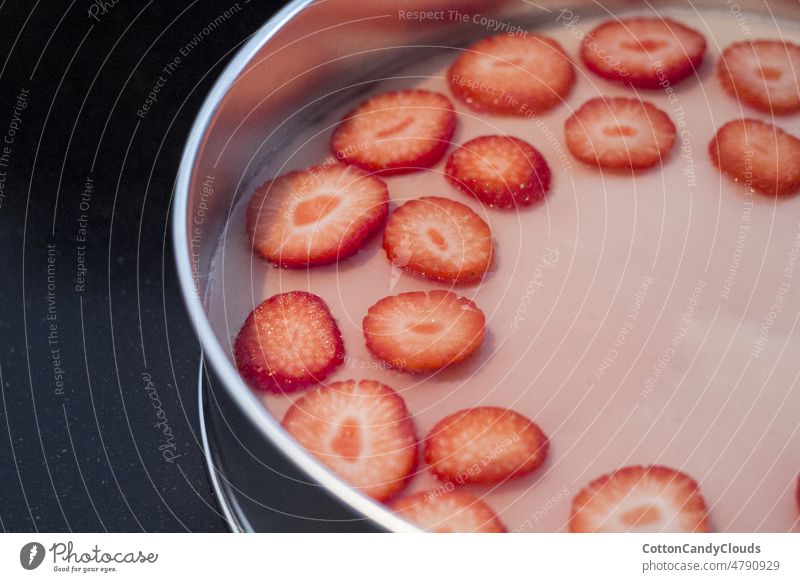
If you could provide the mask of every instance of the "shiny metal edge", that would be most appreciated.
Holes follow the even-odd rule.
[[[258,429],[277,446],[312,479],[326,487],[340,500],[387,530],[399,532],[421,531],[408,522],[388,511],[384,506],[350,486],[297,444],[274,417],[270,415],[241,379],[220,344],[208,320],[201,300],[197,295],[191,267],[188,224],[188,202],[192,173],[203,138],[220,103],[238,76],[262,47],[285,25],[296,15],[311,4],[315,0],[293,0],[268,21],[238,52],[217,80],[198,113],[183,151],[174,193],[172,222],[173,246],[180,289],[193,326],[199,338],[206,357],[237,404]]]
[[[222,516],[229,530],[234,533],[253,532],[253,528],[249,523],[244,513],[238,506],[235,499],[230,491],[224,487],[219,476],[219,471],[217,461],[217,454],[208,435],[205,399],[204,379],[205,375],[204,368],[205,363],[204,356],[201,352],[198,374],[197,386],[198,400],[198,409],[200,428],[201,443],[210,480],[218,505],[222,511]]]

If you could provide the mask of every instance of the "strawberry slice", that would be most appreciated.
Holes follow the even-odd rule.
[[[674,145],[676,132],[675,126],[666,113],[647,102],[629,98],[593,98],[584,103],[565,123],[566,144],[571,153],[583,163],[608,169],[631,170],[647,168],[659,163],[668,153]]]
[[[405,203],[391,213],[384,232],[383,246],[388,259],[396,266],[423,277],[452,284],[470,283],[483,277],[492,264],[492,235],[488,224],[464,204],[440,197],[422,197]]]
[[[440,160],[447,151],[456,126],[456,118],[452,103],[442,94],[424,90],[413,89],[381,94],[366,101],[347,114],[334,131],[331,142],[331,149],[338,159],[373,172],[380,172],[385,175],[413,172],[432,166]]]
[[[562,102],[569,92],[574,82],[574,69],[564,50],[559,43],[547,37],[536,35],[516,36],[500,34],[479,41],[466,48],[448,71],[448,80],[453,94],[474,110],[482,112],[528,117],[551,109]]]
[[[721,127],[709,144],[709,152],[712,162],[724,173],[745,186],[766,195],[782,196],[792,193],[800,189],[800,140],[777,127],[767,123],[752,119],[741,119],[729,122]]]
[[[388,211],[388,189],[383,181],[358,169],[340,164],[331,164],[323,166],[315,166],[303,171],[293,171],[267,182],[257,189],[247,206],[247,228],[254,251],[277,266],[289,268],[298,268],[335,262],[353,254],[384,224]]]
[[[672,533],[709,532],[707,509],[696,482],[686,474],[666,467],[653,465],[648,467],[636,466],[625,467],[593,481],[574,497],[570,521],[570,532],[601,532]]]
[[[474,353],[480,346],[484,337],[485,318],[483,312],[470,300],[448,291],[436,290],[429,292],[411,292],[383,298],[370,308],[363,321],[363,330],[368,349],[377,357],[398,369],[415,372],[434,370],[462,361]]]
[[[392,503],[390,508],[402,517],[426,530],[438,533],[505,533],[506,528],[491,508],[479,498],[461,491],[435,491],[421,492],[400,498]]]
[[[718,73],[722,86],[728,93],[742,102],[758,110],[774,114],[786,114],[800,111],[800,88],[798,88],[798,75],[800,75],[800,46],[787,42],[772,40],[758,40],[734,43],[724,50],[718,65]]]
[[[655,88],[676,83],[689,76],[701,65],[706,49],[706,40],[700,32],[668,18],[630,18],[604,22],[586,35],[581,50],[582,60],[591,71],[604,78],[642,88]]]
[[[373,380],[350,380],[316,388],[296,401],[287,412],[282,423],[285,429],[304,447],[337,474],[367,495],[381,501],[386,500],[405,486],[415,467],[417,451],[417,441],[411,416],[401,396],[387,386]]]
[[[546,460],[549,446],[548,439],[536,424],[524,416],[512,410],[494,407],[479,407],[456,412],[437,423],[425,440],[425,458],[436,477],[455,484],[476,483],[496,483],[527,474],[541,466]]]
[[[236,365],[243,379],[255,390],[275,392],[292,392],[313,383],[322,381],[333,369],[344,361],[344,347],[339,329],[327,306],[320,297],[306,292],[294,291],[273,296],[260,304],[248,316],[235,341],[234,350]]]
[[[447,163],[445,171],[446,177],[460,190],[477,198],[487,205],[502,208],[510,208],[529,205],[543,197],[549,189],[551,177],[549,166],[539,151],[525,141],[514,137],[498,136],[482,136],[469,141],[452,153]]]

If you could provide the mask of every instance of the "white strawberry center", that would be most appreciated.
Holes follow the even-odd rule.
[[[508,173],[511,166],[511,162],[507,156],[508,155],[514,155],[514,152],[510,152],[505,155],[494,155],[486,158],[486,162],[496,174],[502,177]]]
[[[628,527],[644,527],[651,525],[660,521],[662,517],[660,509],[653,504],[643,504],[624,511],[620,517],[621,521]]]
[[[408,330],[416,334],[429,335],[438,333],[442,330],[442,326],[440,322],[432,319],[428,319],[417,322],[413,322],[408,328]]]
[[[293,219],[294,225],[300,227],[319,222],[332,213],[340,204],[340,198],[335,195],[322,195],[300,202],[295,208],[293,214]]]
[[[662,40],[650,38],[646,39],[637,39],[623,42],[621,46],[625,49],[631,51],[641,51],[649,53],[660,50],[670,45]]]
[[[602,129],[603,134],[608,137],[619,137],[623,138],[636,136],[637,132],[635,128],[625,125],[610,125],[612,126],[607,126]]]
[[[615,522],[620,525],[618,529],[614,528],[614,531],[659,532],[672,532],[681,531],[680,516],[680,509],[670,501],[668,492],[652,492],[631,492],[623,502],[615,508],[607,523],[611,524]]]

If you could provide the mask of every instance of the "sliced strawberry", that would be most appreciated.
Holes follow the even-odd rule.
[[[303,171],[294,171],[267,182],[257,189],[250,201],[247,210],[247,226],[254,252],[280,267],[295,268],[331,263],[355,253],[373,233],[383,225],[388,212],[388,189],[383,181],[358,169],[340,164],[330,164],[326,166],[315,166]]]
[[[675,126],[666,113],[647,102],[628,98],[593,98],[584,103],[565,123],[566,144],[571,153],[583,163],[609,169],[644,169],[659,163],[669,152],[674,145],[676,132]]]
[[[253,389],[274,392],[291,392],[313,383],[322,381],[333,369],[344,361],[344,347],[339,329],[327,306],[320,297],[306,292],[295,291],[276,295],[264,301],[251,312],[236,338],[234,349],[236,364],[240,374]]]
[[[800,111],[800,46],[787,42],[772,40],[757,40],[733,43],[724,50],[718,65],[718,73],[723,88],[730,94],[741,102],[761,111],[776,114],[786,114]]]
[[[513,208],[519,206],[526,206],[544,197],[549,189],[551,177],[549,166],[539,151],[526,142],[518,138],[502,136],[482,136],[467,142],[451,154],[445,170],[446,176],[454,185],[464,192],[474,196],[487,205],[503,208]]]
[[[454,95],[474,110],[491,113],[528,117],[548,110],[561,103],[568,94],[574,82],[574,68],[560,44],[549,38],[537,35],[516,36],[500,34],[481,40],[466,48],[448,71],[449,84]]]
[[[392,212],[385,228],[383,244],[388,259],[396,266],[423,277],[452,284],[469,283],[481,278],[492,265],[492,235],[488,224],[464,204],[440,197],[423,197],[407,202]]]
[[[459,484],[470,483],[497,483],[529,473],[542,465],[547,457],[549,443],[547,437],[535,423],[515,411],[494,407],[478,407],[457,412],[441,420],[430,432],[425,441],[425,458],[436,477]]]
[[[665,18],[631,18],[605,22],[586,35],[581,50],[581,57],[588,68],[604,78],[642,88],[654,88],[675,83],[689,76],[701,65],[706,49],[706,40],[701,33],[678,22]]]
[[[439,533],[505,533],[506,528],[491,508],[479,498],[461,491],[434,491],[421,492],[398,499],[391,504],[391,509],[402,517],[426,530]]]
[[[380,172],[385,175],[411,172],[430,167],[440,160],[447,151],[456,126],[456,118],[452,103],[445,95],[429,91],[414,89],[381,94],[368,100],[347,114],[337,127],[332,136],[331,149],[338,159],[374,172]]]
[[[656,465],[647,467],[637,466],[626,467],[594,480],[574,497],[570,521],[570,532],[630,532],[645,533],[656,532],[670,533],[709,532],[707,509],[696,482],[684,473]]]
[[[287,412],[282,423],[285,429],[303,446],[341,477],[366,494],[381,501],[386,500],[405,486],[415,467],[417,451],[417,441],[412,420],[404,401],[396,392],[387,386],[372,380],[355,381],[351,380],[317,388],[297,400]]]
[[[721,171],[749,189],[753,189],[766,195],[787,195],[800,189],[800,140],[777,127],[767,123],[751,119],[741,119],[729,122],[722,126],[709,144],[709,153],[712,161]]]
[[[474,353],[480,346],[484,337],[485,318],[483,312],[470,300],[448,291],[436,290],[429,292],[410,292],[384,298],[371,307],[363,321],[363,329],[367,347],[375,356],[399,369],[415,372],[438,369],[462,361]]]

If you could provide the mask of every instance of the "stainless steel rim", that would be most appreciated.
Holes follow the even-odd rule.
[[[230,492],[224,487],[220,478],[216,460],[217,454],[208,436],[205,401],[204,378],[204,357],[201,352],[198,374],[198,409],[201,441],[210,482],[228,529],[235,533],[252,532],[253,528],[249,524]]]
[[[189,194],[192,172],[203,137],[219,104],[235,80],[262,46],[272,38],[279,29],[310,4],[314,0],[293,0],[270,20],[242,47],[214,85],[195,120],[184,150],[177,178],[172,219],[173,243],[180,288],[194,329],[199,338],[207,359],[234,400],[253,424],[311,478],[327,488],[342,501],[388,530],[397,531],[420,531],[415,527],[385,509],[382,505],[351,487],[294,442],[277,420],[268,413],[246,385],[242,382],[211,327],[200,299],[196,294],[191,266],[187,217]],[[226,511],[226,519],[234,516]],[[213,464],[210,468],[214,481]],[[228,525],[237,525],[235,519]]]

